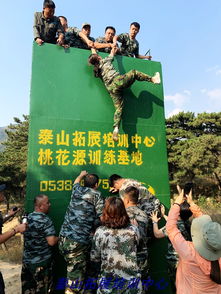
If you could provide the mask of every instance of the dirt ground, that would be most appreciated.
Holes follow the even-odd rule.
[[[0,268],[4,279],[5,285],[5,293],[8,294],[21,294],[21,285],[20,278],[21,268],[21,264],[13,264],[6,262],[0,261]]]

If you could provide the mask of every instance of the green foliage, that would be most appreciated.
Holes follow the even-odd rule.
[[[166,120],[167,132],[167,137],[168,157],[170,182],[174,191],[177,183],[181,184],[188,182],[194,182],[195,186],[196,194],[203,194],[208,196],[220,194],[221,188],[221,113],[201,113],[196,116],[190,112],[186,113],[182,112]]]
[[[3,151],[4,147],[2,144],[2,142],[4,142],[6,140],[7,136],[6,132],[5,134],[5,129],[7,128],[3,127],[0,127],[0,151]]]
[[[4,146],[4,150],[0,153],[0,181],[6,183],[7,187],[8,195],[13,194],[16,196],[20,196],[24,195],[26,183],[25,179],[26,179],[27,152],[28,140],[28,128],[29,124],[28,120],[28,116],[23,115],[24,120],[22,121],[18,118],[14,118],[14,124],[10,124],[5,131],[7,135],[7,140],[1,144],[5,145]]]

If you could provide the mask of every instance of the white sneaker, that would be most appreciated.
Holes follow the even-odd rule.
[[[112,137],[114,141],[118,141],[118,135],[119,131],[118,127],[115,127],[113,131],[113,133]]]
[[[161,82],[160,73],[158,72],[156,72],[154,76],[152,78],[152,82],[155,84],[160,84]]]

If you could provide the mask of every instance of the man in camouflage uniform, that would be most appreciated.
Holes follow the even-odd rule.
[[[136,36],[139,32],[140,28],[140,24],[136,22],[132,22],[130,26],[130,30],[129,33],[123,33],[119,35],[115,36],[113,40],[114,44],[116,44],[117,41],[121,43],[120,52],[121,54],[125,56],[134,57],[142,59],[150,59],[153,57],[149,56],[144,56],[139,54],[139,43],[136,39]]]
[[[60,233],[59,249],[67,263],[67,286],[65,292],[66,294],[73,293],[78,293],[83,289],[85,277],[87,270],[87,266],[89,259],[89,254],[91,246],[91,240],[96,227],[99,223],[99,218],[102,212],[104,202],[100,192],[97,191],[99,179],[97,175],[93,174],[89,174],[85,171],[82,171],[76,179],[75,179],[71,197],[70,203],[66,212],[63,225],[62,225]],[[84,177],[84,187],[79,184]]]
[[[109,180],[110,192],[114,193],[118,192],[120,197],[123,199],[124,194],[126,189],[131,186],[137,188],[139,191],[138,207],[146,213],[149,220],[150,220],[150,215],[151,215],[153,211],[159,211],[160,209],[160,201],[144,186],[141,183],[134,179],[122,178],[120,175],[114,174],[109,177]]]
[[[148,221],[146,213],[139,208],[138,207],[139,190],[133,186],[129,186],[124,190],[123,199],[124,204],[128,215],[130,219],[132,224],[133,224],[134,219],[137,223],[140,235],[139,245],[138,246],[137,251],[137,255],[138,267],[140,268],[142,281],[143,280],[147,280],[149,275],[148,274],[149,269],[148,264],[148,251],[147,242],[148,238],[147,237],[148,231],[147,229],[148,225]]]
[[[110,55],[103,59],[97,54],[92,54],[89,58],[89,64],[93,65],[98,67],[98,75],[95,77],[100,77],[104,83],[112,99],[115,108],[113,129],[113,140],[118,141],[119,128],[121,120],[124,101],[123,96],[123,90],[130,87],[136,80],[141,81],[145,81],[150,82],[156,84],[160,84],[160,76],[158,72],[152,77],[136,70],[132,70],[122,75],[115,69],[112,63],[115,55],[118,49],[118,48],[114,47],[111,51]]]
[[[63,45],[64,41],[64,31],[62,26],[58,17],[54,16],[55,9],[55,5],[54,2],[49,0],[50,1],[44,1],[43,10],[43,12],[35,12],[34,17],[34,23],[33,27],[34,33],[34,38],[35,42],[39,45],[41,45],[45,42],[54,44]]]
[[[76,28],[70,28],[67,30],[66,37],[67,41],[70,37],[71,41],[70,46],[73,47],[82,49],[86,49],[88,50],[92,47],[93,47],[95,39],[94,38],[90,36],[91,29],[91,25],[87,23],[83,23],[82,26],[82,30],[80,31],[76,31]],[[73,35],[74,37],[74,38],[72,37]]]
[[[94,39],[90,37],[88,38],[87,34],[84,34],[84,32],[79,30],[77,27],[68,27],[68,25],[67,18],[63,16],[59,16],[60,21],[65,33],[65,45],[67,45],[71,47],[75,47],[79,48],[88,49],[92,47]]]
[[[113,44],[113,37],[114,37],[116,32],[115,28],[111,26],[107,26],[105,29],[105,36],[103,37],[99,37],[95,40],[94,47],[101,52],[110,53],[112,48],[116,45]]]
[[[35,293],[44,294],[49,292],[51,288],[52,284],[52,248],[57,242],[59,238],[54,235],[56,234],[54,226],[51,220],[47,215],[49,211],[50,205],[49,198],[45,195],[42,194],[35,197],[34,202],[35,207],[34,212],[30,213],[27,218],[28,224],[28,228],[24,235],[24,245],[23,260],[21,276],[22,288],[22,294],[26,294]]]

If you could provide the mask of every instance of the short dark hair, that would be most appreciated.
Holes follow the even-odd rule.
[[[105,32],[109,29],[113,30],[115,35],[116,32],[116,29],[112,26],[108,26],[105,28]]]
[[[114,196],[107,199],[106,198],[105,204],[101,218],[101,221],[103,225],[109,228],[118,229],[124,228],[128,226],[130,222],[130,220],[125,208],[123,201],[119,198]]]
[[[55,9],[56,7],[54,2],[50,0],[45,0],[43,4],[43,8],[51,8]]]
[[[120,175],[116,174],[112,174],[109,178],[108,182],[109,180],[109,186],[112,187],[114,186],[114,182],[120,179],[122,179],[122,177]]]
[[[137,22],[132,22],[130,25],[130,28],[133,24],[136,28],[140,29],[140,24]]]
[[[124,192],[124,196],[126,193],[126,195],[132,203],[136,204],[138,203],[139,195],[139,191],[136,187],[132,186],[130,186],[126,188]]]
[[[66,22],[67,20],[68,19],[64,16],[60,16],[57,18],[61,18],[65,19]]]
[[[36,196],[35,196],[34,200],[34,204],[35,206],[39,204],[44,197],[48,197],[48,196],[44,194],[40,194]]]
[[[99,183],[99,177],[95,174],[87,174],[84,178],[84,185],[85,187],[94,188],[96,185],[97,184]]]
[[[193,214],[191,210],[190,209],[190,204],[185,200],[184,202],[180,204],[180,217],[183,221],[187,221]]]

